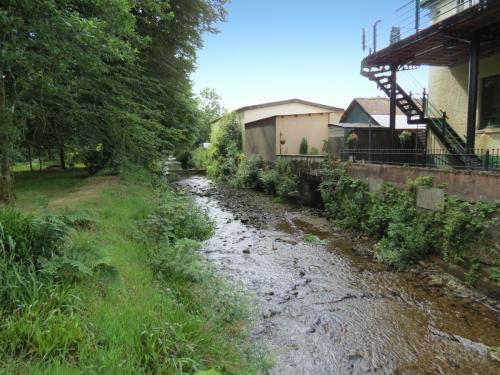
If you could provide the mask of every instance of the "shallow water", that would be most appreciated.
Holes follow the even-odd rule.
[[[391,272],[370,258],[353,255],[352,249],[355,238],[330,224],[324,219],[306,210],[275,203],[269,197],[250,191],[240,192],[233,196],[227,191],[221,190],[204,177],[189,177],[178,183],[197,198],[198,205],[207,209],[217,228],[214,237],[205,243],[203,251],[208,259],[222,275],[236,283],[240,283],[255,294],[260,314],[254,329],[254,338],[267,342],[268,350],[277,358],[272,374],[468,374],[500,374],[500,364],[488,358],[486,346],[500,346],[500,317],[498,311],[468,299],[453,297],[436,288],[431,288],[415,274]],[[317,235],[324,243],[311,244],[302,240],[305,233]]]

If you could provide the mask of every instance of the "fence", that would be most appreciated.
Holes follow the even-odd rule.
[[[500,149],[482,150],[484,149],[475,150],[475,153],[466,154],[440,149],[359,149],[344,149],[341,153],[341,160],[355,162],[363,162],[377,164],[383,164],[402,165],[422,167],[463,169],[493,171],[500,171]]]

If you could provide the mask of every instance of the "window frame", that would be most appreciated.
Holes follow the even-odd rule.
[[[500,131],[500,122],[495,126],[488,126],[485,122],[485,106],[486,104],[484,99],[485,97],[485,93],[486,83],[490,80],[498,80],[500,84],[500,74],[496,74],[496,75],[489,76],[487,77],[483,77],[482,81],[481,94],[481,100],[479,124],[479,128],[480,130],[489,129],[499,129]]]

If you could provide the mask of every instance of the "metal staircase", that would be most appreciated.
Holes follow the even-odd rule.
[[[425,124],[447,149],[450,155],[449,162],[457,166],[480,167],[482,163],[478,156],[467,151],[466,143],[448,123],[445,114],[441,118],[433,117],[426,117],[425,104],[425,99],[417,101],[404,91],[402,87],[396,84],[396,106],[407,116],[409,124]],[[378,87],[390,98],[391,92],[391,68],[387,66],[369,67],[361,69],[361,74],[376,83]],[[399,71],[416,69],[418,66],[407,65],[399,67]]]

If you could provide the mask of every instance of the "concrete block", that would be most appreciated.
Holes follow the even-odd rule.
[[[377,194],[381,193],[383,187],[384,181],[383,179],[375,178],[370,178],[372,177],[368,178],[369,192],[372,193]]]
[[[437,211],[444,211],[444,206],[445,194],[444,189],[428,187],[423,187],[419,186],[417,189],[417,207],[428,210]]]

